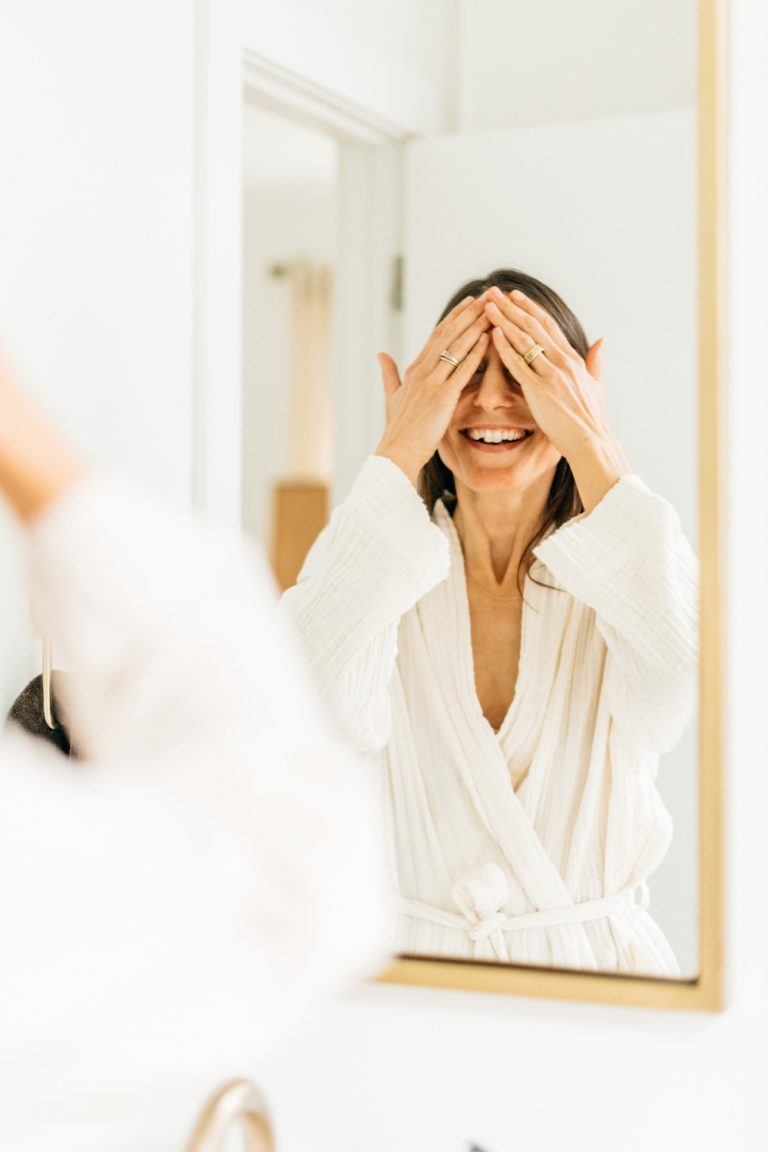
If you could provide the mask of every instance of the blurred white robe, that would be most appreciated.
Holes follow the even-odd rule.
[[[371,457],[313,548],[296,587],[284,594],[281,610],[293,620],[324,695],[359,749],[385,749],[394,867],[402,908],[396,944],[400,952],[660,976],[679,973],[673,951],[648,911],[646,879],[664,857],[673,829],[655,784],[660,753],[673,748],[694,711],[697,685],[697,564],[671,506],[632,475],[620,480],[591,513],[574,518],[540,544],[526,586],[516,695],[498,733],[483,716],[475,689],[468,603],[461,545],[448,509],[438,501],[433,520],[405,475],[386,458]]]
[[[329,735],[302,660],[276,620],[276,594],[261,558],[244,559],[239,542],[201,527],[183,512],[171,513],[115,482],[91,480],[62,497],[35,526],[30,543],[32,606],[40,629],[52,639],[57,663],[71,673],[70,719],[91,763],[74,763],[24,735],[3,734],[0,746],[0,1148],[20,1152],[167,1152],[184,1146],[194,1116],[211,1089],[235,1075],[258,1076],[266,1057],[289,1040],[311,1009],[352,976],[372,971],[381,961],[385,923],[373,801],[356,760]]]

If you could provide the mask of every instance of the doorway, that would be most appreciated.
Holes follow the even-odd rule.
[[[242,512],[244,529],[264,546],[281,589],[294,583],[310,545],[327,520],[333,467],[333,295],[336,276],[338,200],[338,143],[332,135],[249,101],[243,116],[243,271]]]

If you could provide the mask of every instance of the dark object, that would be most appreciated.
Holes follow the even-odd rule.
[[[19,724],[25,731],[35,737],[47,740],[56,747],[65,755],[73,759],[78,759],[77,750],[72,744],[68,727],[58,718],[64,715],[59,700],[57,683],[60,687],[67,674],[55,671],[52,675],[52,704],[53,716],[56,727],[50,728],[46,723],[43,706],[43,678],[40,674],[31,680],[15,700],[8,714],[8,721]]]

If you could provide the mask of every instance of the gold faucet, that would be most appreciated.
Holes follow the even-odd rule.
[[[261,1092],[249,1080],[237,1079],[225,1084],[212,1095],[201,1112],[185,1152],[219,1152],[233,1124],[240,1122],[242,1126],[245,1152],[274,1152],[273,1134],[267,1108]]]

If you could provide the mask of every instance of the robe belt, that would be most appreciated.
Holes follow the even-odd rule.
[[[464,930],[472,941],[484,940],[496,933],[526,929],[549,928],[590,921],[609,916],[647,908],[649,903],[649,892],[646,883],[624,888],[617,893],[556,909],[545,909],[509,917],[500,910],[473,919],[468,915],[453,913],[413,900],[401,897],[398,902],[399,910],[407,916],[425,920],[440,926]],[[497,936],[491,943],[501,944]]]

